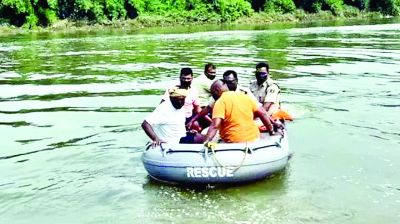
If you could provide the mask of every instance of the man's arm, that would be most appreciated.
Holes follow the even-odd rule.
[[[271,114],[269,111],[269,110],[274,103],[272,102],[264,102],[263,105],[263,107],[265,110],[266,111],[270,114]]]
[[[154,131],[151,125],[145,120],[144,120],[141,126],[145,132],[150,138],[152,141],[152,147],[154,147],[160,145],[162,143],[164,143],[164,141],[160,140]]]
[[[272,115],[272,111],[269,111],[272,109],[276,107],[274,105],[278,104],[277,106],[279,107],[279,98],[280,90],[279,86],[275,83],[271,84],[266,90],[266,94],[263,105],[264,109],[267,111],[270,116]]]
[[[270,116],[267,113],[263,107],[259,107],[255,112],[255,115],[260,118],[262,122],[267,129],[270,135],[272,135],[274,134],[273,127],[272,125]]]
[[[208,121],[212,122],[211,118],[207,115],[211,110],[212,108],[209,106],[207,106],[203,108],[200,112],[201,113],[198,113],[188,122],[186,126],[188,127],[186,128],[190,128],[192,126],[193,122],[195,122],[198,118],[203,117],[205,117]]]
[[[208,142],[212,140],[215,136],[220,127],[222,120],[221,118],[213,118],[212,123],[207,132],[205,142]]]
[[[196,114],[199,114],[202,110],[199,104],[195,105],[192,106],[194,107],[193,110]]]

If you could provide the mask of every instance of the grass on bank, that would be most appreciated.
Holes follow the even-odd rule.
[[[335,15],[330,11],[321,11],[317,13],[308,13],[303,10],[298,9],[291,13],[282,14],[280,13],[270,13],[264,12],[254,13],[250,16],[244,16],[240,17],[236,20],[229,22],[221,22],[222,20],[216,15],[214,19],[206,18],[193,18],[188,21],[188,18],[175,16],[142,15],[134,19],[106,21],[101,23],[96,23],[85,20],[79,20],[75,21],[66,19],[58,21],[47,27],[37,27],[33,29],[27,29],[10,25],[4,21],[0,20],[0,35],[25,34],[29,33],[64,32],[84,32],[99,31],[103,29],[111,29],[116,28],[130,30],[134,30],[151,27],[170,27],[178,25],[185,25],[189,26],[193,25],[216,24],[254,24],[263,25],[281,22],[300,22],[331,21],[339,20],[362,19],[375,19],[384,18],[385,16],[378,12],[365,12],[349,6],[345,9],[341,15]]]

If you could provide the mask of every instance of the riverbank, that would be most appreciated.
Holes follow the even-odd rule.
[[[180,25],[187,26],[211,24],[224,24],[228,25],[233,24],[252,24],[263,25],[286,22],[303,23],[322,21],[358,20],[363,19],[376,19],[385,18],[385,16],[377,12],[363,12],[356,9],[352,10],[350,9],[345,11],[340,16],[336,15],[329,11],[322,11],[318,13],[307,13],[302,10],[297,10],[289,14],[268,13],[262,12],[258,13],[254,13],[250,16],[244,16],[234,21],[228,22],[222,22],[209,20],[205,21],[188,21],[184,18],[176,18],[161,16],[140,16],[135,19],[129,20],[117,20],[100,23],[95,23],[81,20],[77,21],[67,20],[69,19],[60,20],[47,27],[37,27],[33,29],[29,29],[13,26],[6,23],[0,23],[0,36],[21,34],[59,32],[63,33],[88,32],[100,31],[106,29],[138,30],[144,28],[168,27]]]

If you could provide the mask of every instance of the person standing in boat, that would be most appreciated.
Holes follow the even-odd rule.
[[[184,106],[183,106],[185,113],[186,120],[184,122],[185,125],[193,116],[201,111],[199,99],[198,92],[197,88],[191,86],[193,78],[193,73],[191,68],[182,68],[180,72],[180,85],[175,86],[187,90],[187,94],[185,100]],[[165,101],[169,101],[170,97],[168,90],[167,90],[163,96],[161,103]]]
[[[269,71],[269,64],[265,62],[261,62],[256,65],[255,80],[251,81],[249,88],[250,90],[256,98],[263,106],[270,116],[272,115],[280,109],[280,102],[279,97],[280,89],[278,85],[271,79]]]
[[[173,144],[182,143],[202,143],[204,140],[204,136],[196,133],[186,132],[185,125],[185,110],[183,107],[185,103],[185,99],[188,94],[188,90],[183,88],[175,87],[168,90],[169,99],[164,101],[160,103],[152,113],[146,117],[142,124],[142,128],[152,141],[152,147],[158,146],[162,143],[169,143]]]
[[[206,144],[212,140],[219,129],[220,135],[223,141],[228,143],[249,142],[257,140],[260,136],[260,132],[254,121],[254,115],[260,118],[270,135],[274,135],[274,131],[268,115],[262,106],[260,106],[249,96],[242,92],[230,91],[227,85],[221,80],[217,80],[212,85],[210,89],[212,96],[216,101],[213,108],[212,117],[213,118],[212,123],[206,135]]]

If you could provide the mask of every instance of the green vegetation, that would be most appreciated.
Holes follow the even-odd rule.
[[[329,12],[338,17],[346,17],[359,14],[361,12],[378,12],[384,15],[390,15],[395,16],[400,15],[400,0],[0,0],[0,24],[7,24],[29,28],[34,28],[38,26],[49,26],[56,23],[60,20],[66,20],[80,22],[87,24],[112,24],[118,21],[124,21],[133,19],[140,20],[143,25],[147,23],[155,25],[163,25],[159,23],[212,23],[231,22],[240,19],[247,18],[261,14],[265,16],[291,14],[297,17],[296,14]]]

